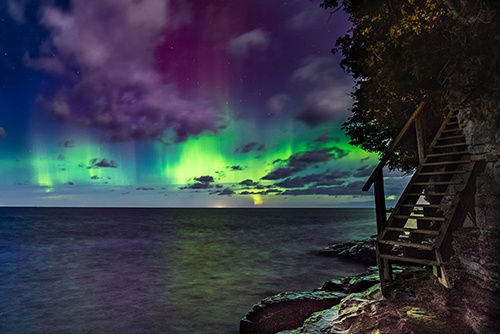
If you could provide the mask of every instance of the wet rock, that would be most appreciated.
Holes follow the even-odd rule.
[[[320,255],[329,256],[333,256],[348,259],[352,261],[363,263],[369,265],[376,265],[375,238],[368,239],[362,240],[357,240],[344,243],[338,244],[333,245],[319,252]]]
[[[322,291],[300,293],[290,292],[283,293],[267,298],[256,304],[240,323],[240,334],[273,334],[280,331],[294,329],[303,325],[304,321],[310,317],[313,313],[331,308],[347,295],[340,292],[331,293]]]

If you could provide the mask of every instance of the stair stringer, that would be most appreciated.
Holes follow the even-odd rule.
[[[386,287],[392,279],[392,263],[399,261],[421,265],[431,265],[434,273],[442,284],[447,287],[451,286],[445,271],[442,251],[443,242],[450,239],[451,231],[447,231],[451,225],[456,226],[458,221],[462,218],[461,225],[465,219],[463,211],[457,209],[460,204],[460,195],[462,190],[466,188],[469,183],[476,162],[470,161],[470,155],[459,152],[451,151],[432,154],[433,149],[440,140],[450,140],[448,136],[441,138],[444,133],[453,133],[452,141],[455,137],[462,138],[455,133],[462,133],[460,128],[445,130],[451,118],[456,117],[451,111],[444,120],[429,148],[429,153],[425,161],[419,165],[389,218],[385,227],[378,235],[376,243],[376,251],[381,285],[384,295]],[[412,215],[418,204],[419,199],[425,194],[427,188],[425,184],[433,178],[431,174],[449,175],[449,180],[456,176],[461,181],[457,183],[450,182],[442,195],[428,195],[432,196],[442,196],[439,200],[440,205],[429,205],[425,207],[437,207],[433,214],[442,213],[445,218],[440,225],[438,234],[431,245],[421,245],[410,242],[406,243],[392,240],[399,240],[404,235],[394,230],[403,230],[405,236],[409,229],[405,228],[411,218],[415,218],[418,228],[412,230],[422,234],[418,227],[418,216]],[[429,259],[417,257],[400,256],[390,255],[396,246],[411,247],[429,250],[431,255]],[[451,184],[455,185],[460,184],[459,189],[453,189],[453,198],[449,207],[445,211],[441,205],[445,195],[452,195],[449,191]],[[441,149],[450,147],[467,147],[466,143],[456,143],[452,144],[441,145]],[[455,156],[455,158],[444,163],[439,163],[440,157]],[[465,171],[458,167],[466,162],[463,160],[466,155],[469,162]],[[443,167],[441,171],[436,171],[437,167],[447,165],[456,168],[450,171]],[[425,181],[418,182],[416,181],[424,176],[430,175]],[[401,216],[410,218],[405,221]],[[412,232],[408,233],[410,241]],[[421,171],[431,169],[426,171],[427,175]],[[432,162],[437,158],[439,162]],[[451,247],[447,243],[444,247]],[[433,223],[432,216],[429,220]],[[387,229],[392,227],[392,232]],[[435,182],[432,184],[440,184]]]

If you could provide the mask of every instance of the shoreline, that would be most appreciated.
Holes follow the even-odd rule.
[[[394,266],[395,279],[392,285],[390,294],[386,299],[382,296],[380,288],[378,270],[377,266],[369,266],[364,273],[327,281],[320,287],[310,292],[286,292],[265,298],[255,305],[240,322],[240,334],[251,334],[348,333],[353,334],[376,333],[399,334],[410,333],[419,334],[453,332],[464,334],[472,334],[476,333],[464,320],[463,302],[452,289],[445,289],[426,268]],[[331,246],[322,251],[317,255],[342,257],[357,263],[373,263],[375,259],[374,238],[363,240],[357,240]]]

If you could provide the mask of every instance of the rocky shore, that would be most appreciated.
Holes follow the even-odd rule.
[[[421,334],[444,333],[471,334],[476,333],[465,320],[466,310],[460,297],[454,290],[443,287],[427,269],[415,267],[395,267],[395,280],[391,288],[391,295],[383,299],[380,289],[377,267],[372,265],[365,273],[341,279],[332,279],[313,291],[300,293],[292,292],[283,293],[267,298],[256,304],[240,323],[240,334],[265,334],[278,333],[282,334],[315,333],[380,333],[402,334],[407,333]],[[347,257],[363,263],[374,262],[374,243],[372,239],[331,246],[320,255]]]

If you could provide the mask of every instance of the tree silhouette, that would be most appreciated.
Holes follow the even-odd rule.
[[[495,0],[331,0],[325,0],[320,6],[332,11],[345,10],[353,26],[347,35],[338,38],[332,52],[342,54],[341,67],[355,79],[353,113],[351,117],[343,126],[352,143],[368,151],[383,154],[391,141],[420,101],[428,101],[424,110],[425,125],[430,129],[441,123],[442,115],[448,111],[449,103],[466,103],[474,106],[473,117],[481,117],[485,110],[497,108],[500,98],[499,50],[500,46],[499,17],[500,3]],[[409,170],[417,163],[415,142],[409,136],[402,144],[398,152],[389,162],[389,166]]]

